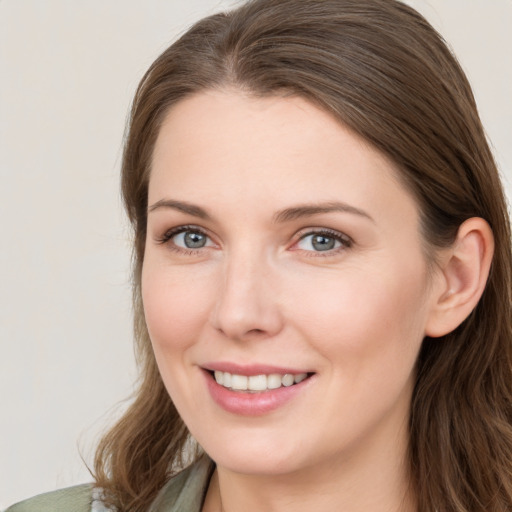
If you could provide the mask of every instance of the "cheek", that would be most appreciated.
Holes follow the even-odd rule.
[[[186,278],[182,276],[183,272],[175,269],[157,269],[148,262],[143,269],[141,285],[144,311],[147,326],[155,352],[162,351],[177,351],[187,348],[197,337],[198,331],[204,323],[205,319],[208,315],[207,309],[208,297],[204,280],[187,273]]]
[[[190,384],[191,368],[190,354],[207,322],[209,307],[209,281],[203,276],[194,275],[189,269],[181,269],[156,262],[149,257],[144,263],[141,281],[141,289],[145,318],[154,354],[161,376],[166,388],[181,416],[189,420],[194,417],[201,408],[201,394]]]
[[[301,318],[302,327],[308,334],[308,338],[316,341],[318,351],[331,358],[338,357],[343,360],[352,356],[356,358],[373,355],[382,356],[383,352],[390,352],[401,357],[409,350],[411,356],[416,354],[423,336],[425,320],[425,274],[422,268],[412,268],[396,265],[375,273],[370,269],[352,269],[335,279],[331,278],[315,283],[302,292],[303,300],[296,302],[296,318]]]

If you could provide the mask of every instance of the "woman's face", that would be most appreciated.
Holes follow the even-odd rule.
[[[338,464],[367,456],[385,458],[404,450],[416,358],[429,321],[429,314],[434,298],[422,247],[417,208],[410,194],[399,183],[392,163],[324,112],[299,97],[252,98],[235,91],[206,91],[180,102],[168,114],[156,144],[149,188],[148,231],[142,277],[142,293],[147,324],[161,376],[178,410],[193,435],[220,467],[252,474],[282,474],[334,462]]]

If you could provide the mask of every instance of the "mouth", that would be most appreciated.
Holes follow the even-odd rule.
[[[252,375],[250,376],[233,373],[217,370],[207,370],[217,384],[231,391],[249,393],[260,393],[278,389],[284,387],[290,387],[298,384],[311,377],[314,373],[276,373]]]
[[[306,372],[302,369],[283,368],[265,364],[242,365],[226,362],[214,362],[201,367],[209,391],[213,401],[227,412],[243,416],[261,416],[270,413],[303,396],[311,386],[316,376],[316,372]]]

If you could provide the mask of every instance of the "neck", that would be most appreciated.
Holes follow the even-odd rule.
[[[291,473],[266,475],[243,474],[218,466],[212,478],[203,512],[230,512],[242,510],[249,512],[265,510],[269,512],[282,512],[286,511],[303,512],[314,510],[318,512],[337,510],[344,512],[414,512],[418,510],[410,484],[406,444],[397,439],[397,444],[392,443],[383,450],[376,451],[369,446],[365,453],[351,454],[347,453],[342,459],[338,453],[329,460],[323,460],[321,464],[313,464]]]

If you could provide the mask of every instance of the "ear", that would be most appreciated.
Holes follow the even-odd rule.
[[[439,337],[449,333],[459,326],[469,315],[476,306],[484,290],[488,277],[494,251],[494,239],[491,228],[486,221],[481,218],[470,218],[460,226],[455,242],[451,247],[442,253],[440,265],[433,290],[432,303],[425,331],[426,336]]]

